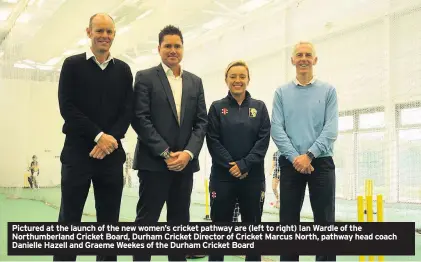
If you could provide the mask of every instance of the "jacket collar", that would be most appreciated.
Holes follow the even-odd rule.
[[[228,91],[227,99],[232,103],[235,103],[237,106],[238,104],[237,100],[233,97],[230,91]],[[249,101],[251,97],[250,93],[246,90],[245,93],[246,91],[244,102],[243,100],[242,105],[247,104]]]

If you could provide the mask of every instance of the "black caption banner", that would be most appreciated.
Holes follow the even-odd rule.
[[[289,254],[316,255],[415,255],[415,222],[352,223],[337,223],[325,225],[310,223],[290,224],[270,223],[251,224],[239,223],[226,223],[222,224],[204,223],[175,224],[159,223],[149,225],[130,223],[81,223],[73,224],[51,223],[30,223],[8,222],[8,255],[54,255],[58,254],[89,255],[130,255],[144,253],[155,255],[192,254],[213,254],[236,255],[252,254],[271,255]]]

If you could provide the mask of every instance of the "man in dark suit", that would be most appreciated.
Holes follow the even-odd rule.
[[[139,171],[138,174],[140,183],[136,222],[141,223],[153,223],[158,221],[165,202],[167,207],[167,222],[186,223],[190,220],[189,212],[191,195],[193,183],[193,173],[199,170],[198,156],[203,144],[207,125],[207,113],[202,82],[200,78],[193,74],[182,69],[180,63],[183,56],[183,37],[179,29],[171,25],[164,28],[159,34],[159,44],[158,48],[162,61],[161,65],[140,71],[136,75],[134,91],[134,114],[132,126],[138,135],[138,140],[134,160],[134,169]],[[146,254],[134,255],[134,261],[141,261],[150,260],[151,256]],[[169,260],[185,260],[185,255],[169,256]]]
[[[112,57],[109,50],[116,32],[113,20],[108,14],[97,14],[91,17],[89,26],[86,30],[88,36],[91,40],[91,46],[86,53],[79,54],[66,58],[63,64],[60,77],[58,94],[60,111],[64,121],[63,132],[66,136],[60,159],[62,163],[61,180],[61,204],[58,222],[71,223],[80,222],[86,199],[92,182],[94,190],[96,213],[98,222],[118,222],[123,184],[123,165],[125,161],[125,153],[120,140],[125,136],[132,117],[133,77],[130,68],[125,62]],[[77,260],[75,255],[55,256],[53,261],[62,261]],[[116,261],[117,256],[97,256],[99,261]]]

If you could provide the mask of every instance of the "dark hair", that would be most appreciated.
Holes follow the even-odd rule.
[[[89,24],[89,28],[92,28],[92,22],[94,18],[98,15],[105,15],[109,17],[112,21],[114,24],[114,20],[110,15],[103,13],[98,13],[94,14],[94,15],[90,17]]]
[[[169,35],[178,35],[180,38],[182,43],[184,43],[183,41],[183,37],[181,31],[176,27],[172,25],[168,25],[161,30],[159,34],[159,44],[160,46],[163,41],[164,36]]]

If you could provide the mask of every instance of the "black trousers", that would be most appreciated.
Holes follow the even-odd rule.
[[[302,174],[295,170],[291,162],[281,156],[279,162],[281,170],[280,181],[280,193],[279,197],[280,201],[280,205],[279,214],[281,223],[296,223],[300,222],[300,214],[304,200],[306,187],[308,183],[310,201],[313,213],[314,223],[326,223],[335,222],[335,166],[332,157],[326,157],[314,159],[312,163],[315,170],[310,174]],[[299,261],[299,254],[286,254],[280,256],[280,261]],[[317,255],[315,261],[336,261],[336,255]]]
[[[222,181],[215,181],[211,180],[209,185],[211,213],[211,218],[213,223],[224,222],[231,222],[233,218],[233,214],[236,203],[238,201],[242,222],[251,223],[257,223],[261,222],[262,211],[265,198],[265,181],[254,181],[240,180],[232,182]],[[260,261],[262,256],[258,254],[246,254],[246,261]],[[209,261],[224,261],[224,255],[222,254],[209,255]]]
[[[82,214],[91,183],[93,184],[95,201],[96,214],[98,222],[119,222],[120,207],[123,187],[123,164],[107,165],[101,165],[100,160],[93,160],[91,165],[82,166],[62,164],[61,177],[61,204],[58,222],[73,223],[81,222]],[[55,255],[52,261],[76,261],[76,255]],[[96,261],[117,261],[117,256],[106,256],[98,255]]]
[[[190,206],[193,183],[193,172],[177,172],[169,171],[159,172],[139,171],[138,174],[140,184],[139,187],[139,199],[136,210],[137,211],[135,223],[154,223],[158,222],[164,203],[166,203],[167,211],[167,222],[172,223],[186,223],[190,222]],[[151,255],[145,254],[137,254],[133,256],[133,261],[151,261]],[[168,255],[168,261],[186,261],[186,254],[181,254],[177,255]],[[144,252],[144,250],[139,251]]]

